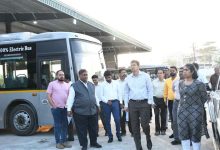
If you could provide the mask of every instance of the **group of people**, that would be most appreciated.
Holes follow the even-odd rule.
[[[54,131],[56,143],[56,147],[60,149],[72,147],[67,141],[67,131],[68,121],[67,116],[72,117],[75,123],[78,138],[83,150],[87,150],[88,147],[87,132],[89,133],[90,145],[92,147],[99,148],[103,147],[97,142],[98,132],[98,121],[100,116],[105,131],[105,135],[108,136],[108,143],[113,143],[113,135],[111,127],[111,113],[113,116],[116,129],[116,136],[118,141],[122,142],[122,136],[126,134],[126,124],[128,124],[128,128],[134,140],[135,144],[137,150],[142,150],[140,124],[146,137],[147,147],[150,150],[152,149],[152,144],[150,130],[151,109],[153,107],[155,115],[155,136],[166,135],[168,112],[171,120],[171,127],[174,133],[169,137],[175,139],[170,143],[174,145],[182,144],[183,150],[189,150],[191,143],[194,150],[199,150],[201,143],[201,136],[207,133],[205,112],[204,105],[208,98],[206,90],[206,85],[202,82],[198,80],[198,67],[194,64],[187,64],[183,67],[179,69],[179,77],[177,67],[171,66],[169,70],[170,74],[169,78],[165,79],[165,71],[161,68],[157,68],[157,79],[152,81],[148,73],[140,71],[140,62],[134,59],[131,63],[131,69],[132,73],[128,75],[125,69],[119,69],[119,79],[113,81],[111,71],[104,71],[105,82],[100,83],[97,75],[92,76],[93,83],[88,81],[88,72],[84,69],[79,70],[79,80],[73,83],[69,83],[65,82],[64,72],[60,70],[56,72],[57,79],[49,84],[47,91],[52,114],[54,119]]]

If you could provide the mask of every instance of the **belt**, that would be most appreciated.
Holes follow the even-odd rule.
[[[149,100],[147,99],[140,99],[138,100],[130,99],[130,101],[135,102],[144,102]]]
[[[112,99],[114,100],[107,100],[112,102],[116,101],[119,101],[116,99]]]

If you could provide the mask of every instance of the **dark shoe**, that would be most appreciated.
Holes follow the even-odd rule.
[[[136,150],[143,150],[143,148],[141,147],[138,149]]]
[[[87,150],[87,149],[86,145],[84,148],[83,146],[81,150]]]
[[[68,137],[68,141],[74,141],[74,137]]]
[[[108,143],[112,143],[113,142],[113,138],[109,138]]]
[[[155,131],[155,136],[156,136],[160,135],[160,132],[158,130],[156,133]]]
[[[71,148],[73,146],[70,144],[71,143],[65,142],[61,144],[66,148]]]
[[[109,133],[105,132],[105,136],[108,136],[108,134]]]
[[[118,141],[121,142],[122,142],[122,138],[120,137],[118,137]]]
[[[174,138],[174,135],[173,134],[168,137],[170,138]]]
[[[161,135],[166,135],[166,132],[165,131],[161,131]]]
[[[175,140],[170,143],[173,145],[180,145],[182,143],[178,140]]]
[[[102,146],[100,144],[96,143],[89,146],[91,147],[98,148],[102,148]]]
[[[152,148],[152,143],[151,139],[148,139],[147,142],[147,146],[148,150],[151,150]]]
[[[126,132],[122,132],[121,135],[122,136],[126,136]]]

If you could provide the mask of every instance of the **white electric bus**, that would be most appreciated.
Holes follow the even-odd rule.
[[[19,33],[4,34],[0,35],[0,129],[10,128],[12,132],[18,135],[30,135],[36,132],[39,126],[48,125],[53,125],[53,120],[47,98],[46,91],[49,82],[54,80],[56,71],[61,69],[64,70],[65,74],[69,74],[73,82],[78,79],[78,71],[83,68],[88,70],[89,78],[94,74],[101,76],[106,68],[105,65],[101,42],[94,38],[80,34],[68,32],[48,32],[39,34],[35,34],[27,32]]]

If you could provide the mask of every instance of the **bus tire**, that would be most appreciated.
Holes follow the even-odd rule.
[[[25,104],[21,104],[13,108],[10,114],[10,126],[13,133],[20,136],[32,135],[32,134],[36,133],[36,131],[38,127],[37,120],[37,116],[34,110],[29,105]]]

